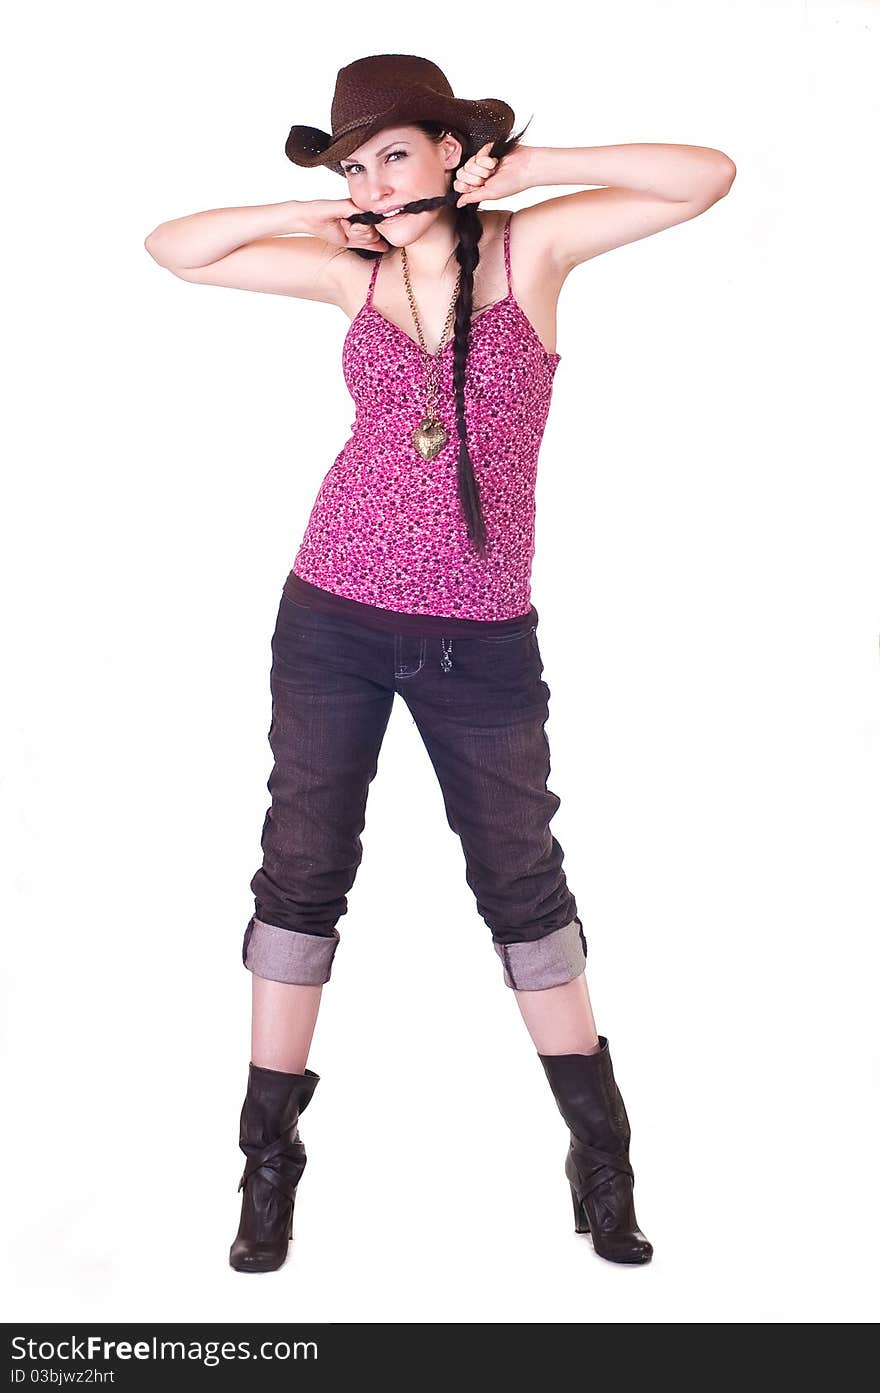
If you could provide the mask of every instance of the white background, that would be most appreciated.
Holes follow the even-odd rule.
[[[878,6],[867,3],[637,3],[513,12],[338,4],[331,9],[213,3],[20,7],[6,27],[4,285],[8,353],[4,418],[2,776],[6,1320],[672,1322],[861,1321],[875,1319],[877,1021],[878,667],[877,274]],[[347,195],[336,174],[294,168],[282,150],[291,123],[327,126],[336,70],[361,55],[389,51],[430,55],[462,96],[503,96],[533,145],[582,146],[652,141],[719,147],[739,169],[731,194],[700,218],[577,267],[561,295],[555,397],[541,455],[533,593],[551,703],[552,787],[563,800],[554,823],[589,942],[588,983],[632,1122],[637,1211],[656,1258],[640,1270],[604,1263],[574,1231],[563,1165],[567,1135],[475,904],[429,761],[402,701],[396,702],[368,807],[364,852],[308,1063],[322,1078],[301,1128],[308,1155],[287,1265],[257,1279],[227,1266],[239,1211],[238,1117],[248,1070],[251,978],[239,959],[268,793],[269,641],[282,586],[320,482],[347,436],[354,412],[338,364],[347,321],[333,306],[182,283],[152,263],[142,241],[159,222],[206,208]],[[515,209],[564,190],[540,188],[504,202]]]

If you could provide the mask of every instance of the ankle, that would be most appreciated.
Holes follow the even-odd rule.
[[[543,1044],[536,1050],[541,1055],[547,1057],[569,1055],[594,1055],[599,1053],[601,1049],[601,1041],[598,1037],[593,1041],[580,1037],[569,1041],[554,1041],[550,1048]]]
[[[261,1052],[252,1053],[251,1063],[256,1067],[276,1073],[282,1073],[291,1075],[304,1076],[306,1072],[306,1061],[296,1056],[280,1056],[265,1055]]]

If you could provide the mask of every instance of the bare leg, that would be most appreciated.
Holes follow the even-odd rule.
[[[599,1043],[592,1011],[585,972],[561,986],[540,990],[514,990],[514,996],[538,1054],[593,1054],[599,1051]]]
[[[257,1066],[289,1073],[304,1074],[321,999],[322,985],[312,986],[277,982],[252,974],[252,1023],[251,1060]]]

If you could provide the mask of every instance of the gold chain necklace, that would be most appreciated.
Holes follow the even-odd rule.
[[[441,356],[453,318],[461,280],[461,266],[459,269],[450,305],[438,348],[434,355],[430,354],[426,346],[409,278],[406,248],[401,248],[403,275],[405,286],[422,351],[426,378],[425,414],[411,436],[416,449],[423,459],[430,460],[444,447],[448,433],[436,414],[436,407],[442,360]]]

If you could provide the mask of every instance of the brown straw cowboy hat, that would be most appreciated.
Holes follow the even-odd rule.
[[[284,151],[294,164],[311,168],[325,165],[344,176],[340,162],[376,133],[387,126],[422,120],[438,120],[467,136],[475,146],[508,138],[516,116],[510,106],[495,98],[472,100],[456,98],[446,77],[436,64],[418,56],[403,54],[381,54],[358,59],[338,71],[331,111],[332,135],[312,126],[298,125],[291,127]]]

